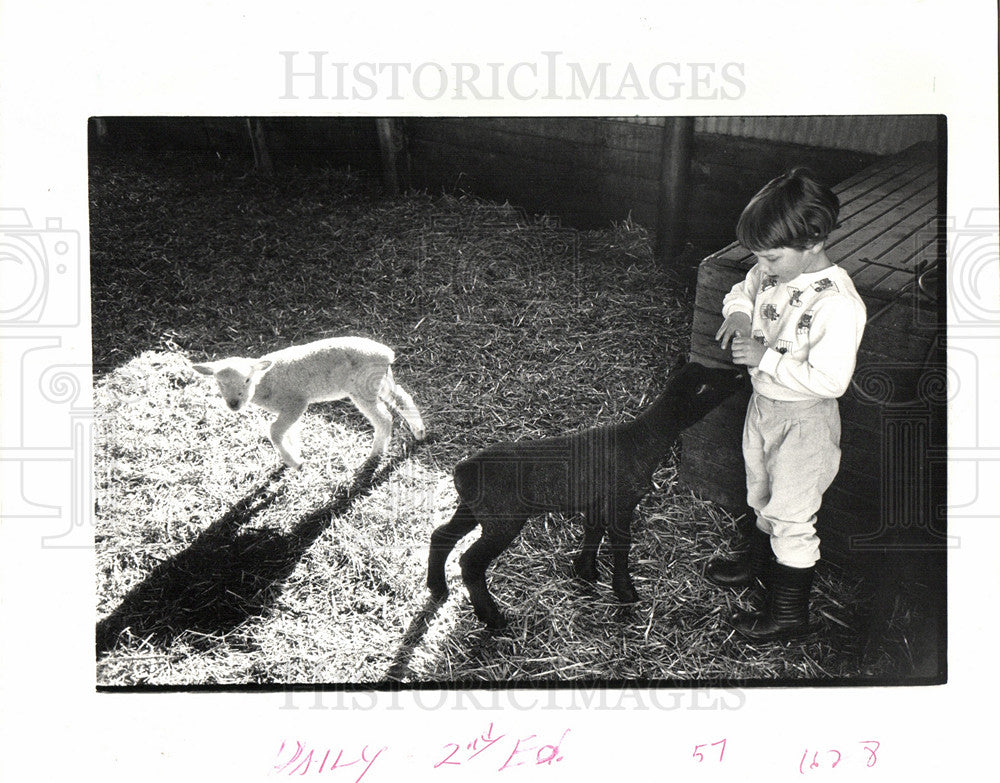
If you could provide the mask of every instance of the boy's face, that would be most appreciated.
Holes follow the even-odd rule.
[[[803,273],[818,269],[822,252],[822,245],[818,244],[812,247],[801,250],[786,247],[769,249],[755,252],[755,256],[765,274],[777,277],[778,281],[786,284]]]

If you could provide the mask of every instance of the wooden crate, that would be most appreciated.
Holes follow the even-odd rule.
[[[869,317],[852,386],[840,401],[843,425],[841,470],[825,498],[818,525],[826,555],[836,560],[858,550],[891,546],[930,547],[938,540],[934,501],[943,470],[926,472],[943,448],[943,341],[939,321],[935,275],[938,261],[939,169],[934,145],[920,144],[879,161],[834,188],[841,202],[840,224],[828,241],[829,256],[850,274],[867,307]],[[684,434],[680,476],[699,494],[740,514],[746,510],[745,477],[740,442],[749,392],[733,399]],[[699,265],[690,358],[709,364],[730,363],[730,355],[719,348],[713,337],[720,326],[722,299],[753,265],[753,256],[735,242],[705,259]]]

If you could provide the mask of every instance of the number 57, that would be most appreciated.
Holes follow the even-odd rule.
[[[726,745],[726,740],[725,738],[721,740],[713,743],[705,743],[696,745],[694,749],[693,757],[697,759],[699,763],[705,761],[704,756],[699,749],[703,747],[712,747],[721,746],[718,760],[720,763],[723,759]]]

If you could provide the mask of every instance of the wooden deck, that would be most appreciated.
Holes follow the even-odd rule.
[[[882,545],[900,529],[922,528],[924,541],[933,513],[926,489],[913,486],[917,476],[923,476],[936,442],[944,443],[937,418],[943,420],[943,330],[939,329],[937,282],[939,194],[939,169],[934,146],[922,143],[878,162],[834,188],[841,202],[840,224],[826,246],[832,259],[850,274],[868,309],[868,321],[851,389],[840,400],[843,424],[841,473],[825,496],[819,524],[825,555],[836,559],[851,550]],[[745,509],[745,478],[740,443],[747,398],[744,394],[718,410],[684,434],[681,477],[700,494],[741,514]],[[713,338],[721,322],[722,299],[753,265],[753,256],[735,242],[704,260],[699,267],[690,358],[709,364],[730,363]]]

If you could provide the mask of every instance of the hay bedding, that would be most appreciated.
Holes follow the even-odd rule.
[[[662,384],[665,368],[687,349],[692,295],[652,262],[648,233],[628,222],[605,231],[579,232],[473,197],[412,193],[387,201],[367,180],[337,170],[286,171],[272,181],[258,180],[228,161],[165,157],[92,162],[92,274],[96,432],[99,683],[112,685],[319,682],[765,679],[848,676],[889,671],[896,663],[886,650],[860,659],[858,584],[823,570],[815,609],[827,630],[808,643],[749,647],[734,642],[722,618],[747,596],[714,589],[699,576],[706,557],[725,547],[733,524],[724,512],[678,486],[672,459],[657,474],[658,489],[639,506],[633,551],[634,577],[644,601],[632,609],[616,604],[606,580],[589,592],[570,577],[569,564],[581,531],[577,522],[551,517],[534,521],[493,567],[492,588],[514,622],[502,636],[488,635],[474,619],[458,575],[457,554],[476,537],[471,533],[448,563],[452,598],[435,612],[425,605],[424,573],[428,535],[455,509],[450,470],[457,459],[495,440],[549,435],[632,416]],[[258,408],[232,415],[187,362],[233,354],[255,355],[297,342],[348,333],[370,336],[396,348],[396,375],[420,406],[434,439],[414,448],[398,424],[390,460],[366,487],[350,483],[370,443],[370,426],[347,404],[315,405],[302,420],[305,467],[297,473],[275,470],[279,460],[262,434],[267,418]]]

